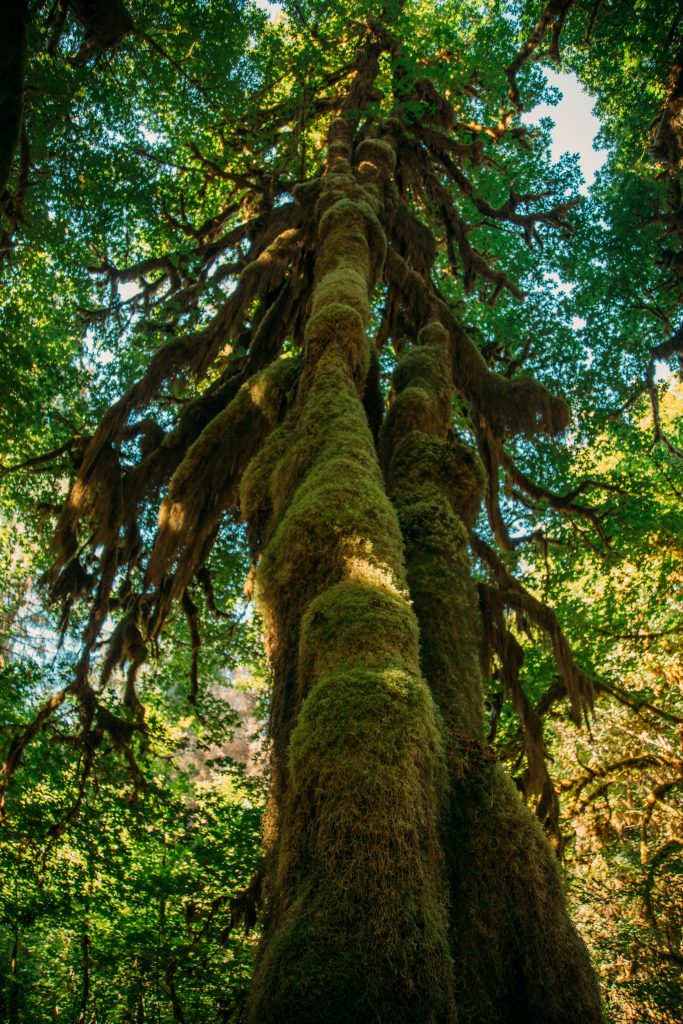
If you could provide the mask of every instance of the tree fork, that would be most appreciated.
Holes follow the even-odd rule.
[[[407,578],[420,630],[421,664],[443,718],[448,760],[450,796],[443,834],[450,891],[450,928],[459,1024],[597,1024],[602,1018],[596,980],[583,944],[567,915],[558,864],[539,824],[520,799],[511,780],[485,742],[479,644],[482,628],[468,552],[468,533],[478,512],[484,486],[484,470],[475,452],[465,443],[448,439],[453,391],[448,331],[435,321],[421,331],[418,344],[400,360],[395,376],[395,395],[381,437],[388,492],[397,510],[405,544]]]
[[[271,730],[274,768],[265,932],[250,1001],[250,1020],[264,1022],[451,1022],[455,1020],[438,821],[445,771],[441,736],[429,690],[420,674],[417,627],[404,582],[401,534],[385,489],[361,398],[371,356],[366,330],[371,290],[383,266],[385,239],[377,217],[383,185],[393,171],[394,151],[389,142],[371,138],[357,147],[358,173],[351,170],[351,126],[339,118],[330,127],[327,171],[317,205],[318,243],[312,305],[305,333],[304,364],[296,404],[246,471],[241,502],[249,522],[258,522],[264,499],[271,513],[257,575],[257,589],[267,628],[274,678]]]

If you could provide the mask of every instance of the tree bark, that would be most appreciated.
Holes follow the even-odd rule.
[[[76,17],[86,30],[84,43],[76,59],[77,63],[82,63],[99,53],[116,49],[127,35],[134,30],[134,22],[122,0],[70,0],[70,5]]]
[[[12,944],[10,955],[10,970],[9,979],[10,983],[8,995],[8,1024],[19,1024],[20,1016],[20,1005],[21,989],[20,980],[18,976],[18,963],[20,939],[20,935],[18,923],[13,923]]]
[[[76,1024],[85,1024],[87,1017],[88,1006],[90,991],[90,941],[88,929],[88,920],[86,916],[83,923],[83,929],[81,937],[82,961],[81,993],[78,1014],[76,1020]]]

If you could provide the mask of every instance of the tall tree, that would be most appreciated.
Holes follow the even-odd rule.
[[[147,728],[138,675],[177,602],[188,619],[196,673],[199,589],[211,605],[213,563],[226,520],[246,524],[273,675],[271,710],[272,782],[265,834],[264,929],[248,1014],[253,1021],[598,1022],[602,1012],[587,954],[566,913],[555,853],[489,747],[484,720],[483,674],[499,678],[519,714],[527,760],[524,788],[557,846],[559,803],[547,769],[542,724],[520,681],[523,653],[511,615],[548,635],[572,719],[578,723],[593,701],[593,681],[577,665],[554,612],[511,575],[513,501],[578,517],[607,540],[599,513],[576,500],[584,485],[560,494],[523,464],[569,424],[567,405],[527,370],[532,322],[518,305],[529,291],[541,323],[540,280],[560,270],[576,202],[572,169],[550,167],[541,144],[519,122],[521,76],[529,104],[543,88],[529,63],[553,23],[554,50],[572,4],[551,4],[521,50],[497,3],[303,3],[286,4],[283,20],[249,35],[249,9],[230,37],[245,48],[238,67],[247,92],[240,112],[233,82],[216,103],[207,87],[221,22],[177,4],[159,4],[160,27],[178,6],[193,45],[176,53],[158,43],[140,52],[143,19],[155,5],[132,5],[115,39],[93,34],[83,18],[89,4],[70,5],[89,32],[75,62],[84,78],[68,112],[98,139],[87,174],[103,177],[112,137],[132,132],[128,112],[110,111],[101,85],[84,70],[94,37],[121,48],[121,75],[170,67],[192,101],[192,117],[169,96],[141,107],[148,120],[135,152],[155,174],[161,227],[141,229],[133,262],[125,229],[99,226],[94,272],[112,290],[128,389],[108,407],[94,433],[81,431],[55,453],[73,459],[76,476],[57,523],[50,586],[66,630],[72,613],[84,623],[75,674],[9,747],[6,776],[19,768],[28,743],[63,702],[76,702],[84,751],[111,740],[133,767]],[[126,181],[115,183],[115,207],[148,214],[149,195],[132,198]],[[65,170],[57,194],[66,219],[84,184]],[[114,707],[107,686],[117,668],[126,671],[123,699]],[[121,320],[120,286],[133,283],[130,321]],[[108,311],[89,308],[84,314],[91,333]],[[486,582],[474,582],[470,549]],[[92,128],[93,94],[104,114]],[[186,70],[196,42],[199,65]]]

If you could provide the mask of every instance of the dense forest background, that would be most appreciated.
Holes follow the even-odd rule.
[[[123,595],[90,653],[101,669],[97,705],[132,727],[92,730],[84,743],[82,703],[71,682],[81,654],[95,555],[83,543],[68,585],[51,575],[54,526],[99,420],[144,375],[164,341],[208,331],[233,291],[261,219],[283,204],[294,182],[317,175],[336,88],[352,71],[356,49],[392,5],[294,1],[269,12],[248,1],[134,0],[110,3],[13,3],[0,44],[0,592],[0,713],[3,768],[0,837],[0,1018],[9,1022],[203,1022],[240,1020],[259,933],[260,828],[268,785],[267,722],[271,692],[245,526],[233,515],[219,520],[208,560],[139,657],[126,643]],[[406,76],[418,68],[460,111],[453,136],[476,150],[457,198],[477,245],[444,235],[433,272],[490,367],[512,381],[528,372],[570,404],[570,426],[557,436],[510,438],[495,470],[496,489],[479,521],[475,572],[483,587],[496,574],[525,595],[505,612],[511,635],[524,654],[516,688],[495,660],[485,681],[488,740],[551,836],[565,875],[570,909],[598,970],[608,1021],[671,1024],[680,1019],[683,954],[683,691],[682,644],[683,350],[681,318],[683,267],[683,8],[660,0],[598,0],[594,3],[419,0],[401,12]],[[522,113],[558,99],[543,70],[561,63],[595,97],[606,163],[586,190],[575,155],[550,159],[551,124],[525,129]],[[153,418],[136,422],[120,448],[125,466],[135,465],[219,377],[249,360],[248,337],[224,338],[214,376],[164,379],[154,398]],[[557,649],[564,637],[595,691],[594,709],[571,722]],[[371,310],[373,327],[390,337],[378,363],[380,391],[386,400],[401,347],[392,338],[386,290]],[[433,130],[434,95],[404,100],[418,139]],[[140,545],[154,532],[156,509],[142,523]],[[529,595],[554,616],[529,615]],[[380,65],[379,89],[389,93],[387,67]],[[539,749],[546,774],[534,785]],[[468,429],[456,400],[454,423]]]

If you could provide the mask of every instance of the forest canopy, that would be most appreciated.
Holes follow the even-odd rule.
[[[151,0],[11,0],[0,48],[0,1016],[14,1024],[59,1018],[75,1022],[374,1022],[674,1024],[680,1007],[683,954],[683,673],[681,669],[683,438],[683,6],[656,0],[387,0],[378,3]],[[594,100],[606,162],[588,187],[575,154],[551,157],[552,123],[532,112],[561,98],[547,70],[570,72]]]

